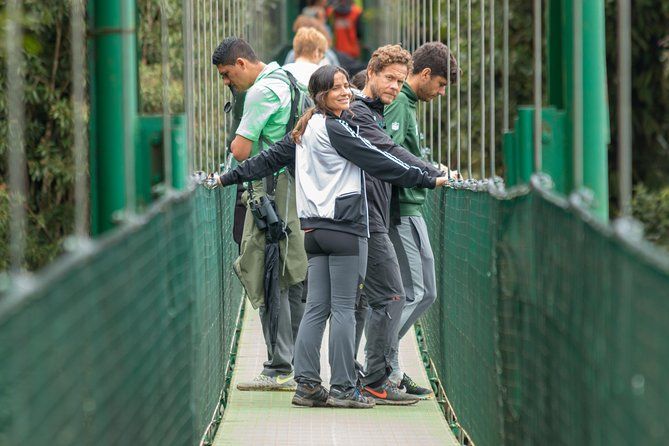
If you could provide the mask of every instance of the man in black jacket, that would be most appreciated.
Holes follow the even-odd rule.
[[[391,185],[369,175],[365,175],[369,217],[368,266],[364,289],[370,310],[367,334],[365,371],[361,379],[364,394],[374,398],[377,404],[404,405],[417,403],[418,398],[401,392],[388,378],[390,367],[391,349],[398,334],[400,317],[405,300],[397,256],[388,235],[392,207],[400,207]],[[388,45],[377,49],[371,58],[367,70],[367,82],[364,89],[352,103],[349,112],[342,114],[343,118],[357,134],[379,149],[389,153],[407,164],[419,167],[435,177],[447,175],[395,144],[384,131],[383,107],[392,102],[399,93],[411,67],[411,54],[397,45]],[[263,177],[286,166],[292,171],[295,157],[295,144],[288,134],[284,139],[266,149],[229,172],[220,176],[217,181],[224,186]]]

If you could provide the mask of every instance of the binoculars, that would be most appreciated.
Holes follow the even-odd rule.
[[[257,200],[250,201],[250,209],[257,227],[261,230],[266,230],[268,226],[274,225],[277,223],[282,223],[274,207],[273,203],[269,200],[267,196],[262,196]]]

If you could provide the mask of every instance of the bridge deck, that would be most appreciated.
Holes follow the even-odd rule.
[[[435,400],[423,401],[412,407],[396,407],[380,406],[370,410],[315,408],[299,408],[291,405],[292,392],[240,392],[235,388],[238,382],[252,379],[261,370],[263,361],[266,355],[258,313],[247,304],[234,375],[232,379],[229,403],[214,442],[214,446],[229,445],[326,445],[345,444],[386,445],[458,445]],[[402,343],[400,361],[405,369],[419,384],[427,386],[428,380],[419,358],[417,344],[414,336],[406,336]],[[325,339],[321,355],[321,368],[326,388],[329,380],[329,368],[327,364],[327,339]]]

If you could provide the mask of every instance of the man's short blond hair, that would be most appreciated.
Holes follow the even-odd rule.
[[[295,57],[311,57],[318,49],[324,54],[328,47],[327,41],[324,35],[314,27],[303,27],[298,29],[293,40],[293,48],[295,53]]]
[[[394,45],[387,45],[380,47],[372,54],[366,70],[376,74],[380,72],[388,66],[395,64],[405,65],[410,73],[413,67],[412,60],[412,55],[400,45],[396,44]]]

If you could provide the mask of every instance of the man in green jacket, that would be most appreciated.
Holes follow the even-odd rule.
[[[391,226],[389,235],[398,257],[406,299],[400,321],[397,342],[405,335],[417,319],[424,314],[437,297],[434,260],[426,226],[422,213],[422,206],[425,200],[427,191],[421,188],[405,188],[399,190],[400,216],[401,224]],[[429,42],[418,48],[413,55],[413,68],[396,99],[385,108],[384,114],[387,132],[394,141],[418,157],[422,157],[421,141],[416,112],[416,108],[418,100],[427,102],[446,94],[446,87],[457,82],[459,70],[455,59],[446,46],[440,42]],[[397,345],[391,351],[391,365],[393,369],[389,380],[399,384],[399,388],[422,398],[432,397],[432,391],[419,386],[400,369]],[[457,176],[458,172],[452,172],[451,177]]]

